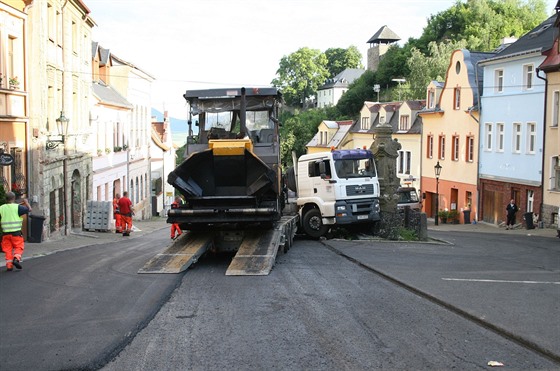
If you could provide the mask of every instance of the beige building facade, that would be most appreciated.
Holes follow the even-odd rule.
[[[460,222],[464,222],[464,211],[468,210],[469,216],[474,219],[477,213],[478,141],[479,136],[478,87],[476,76],[477,61],[488,56],[483,53],[472,53],[467,50],[457,50],[452,53],[443,88],[437,101],[433,101],[438,95],[438,88],[435,83],[428,86],[427,93],[427,101],[430,105],[420,112],[423,121],[422,140],[422,163],[421,167],[422,181],[422,192],[425,196],[423,210],[430,217],[437,218],[438,212],[455,210],[458,214]],[[435,174],[435,167],[438,163],[442,168],[438,180]]]

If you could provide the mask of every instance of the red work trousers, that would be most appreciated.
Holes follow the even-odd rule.
[[[130,233],[132,230],[132,216],[121,215],[122,222],[121,226],[123,233]]]
[[[113,216],[115,216],[115,224],[116,232],[120,233],[123,231],[122,220],[122,215],[117,213]]]
[[[2,238],[1,246],[3,251],[5,255],[6,263],[6,268],[13,268],[13,258],[16,257],[20,262],[24,249],[24,238],[21,236],[14,236],[9,234],[5,234]]]
[[[171,237],[173,240],[176,236],[180,236],[182,233],[182,232],[178,224],[177,223],[173,223],[171,226]]]

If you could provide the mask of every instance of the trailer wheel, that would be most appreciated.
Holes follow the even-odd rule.
[[[308,210],[303,217],[303,221],[302,226],[305,233],[309,236],[313,238],[318,238],[324,235],[327,231],[329,227],[322,223],[322,219],[320,211],[314,208]]]

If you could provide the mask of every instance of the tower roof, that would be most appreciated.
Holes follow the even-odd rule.
[[[395,42],[401,40],[401,38],[394,32],[385,25],[384,25],[366,42],[370,44],[373,43],[388,43]]]

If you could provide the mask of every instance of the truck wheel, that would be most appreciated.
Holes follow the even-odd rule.
[[[318,238],[324,235],[327,231],[329,227],[322,223],[322,219],[320,211],[317,209],[309,209],[305,214],[303,218],[303,222],[302,226],[305,233],[309,236],[313,238]]]

